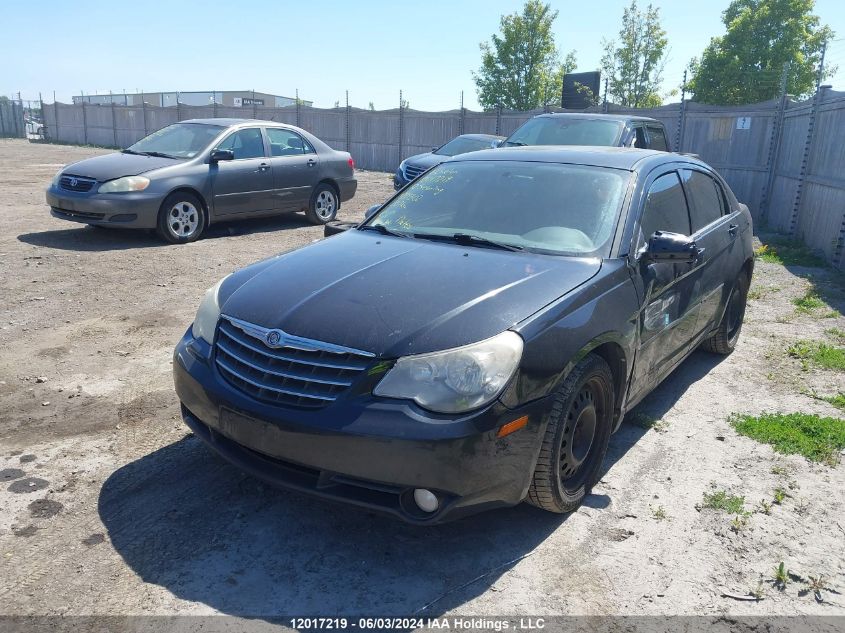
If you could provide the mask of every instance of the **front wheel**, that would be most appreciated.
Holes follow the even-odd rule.
[[[715,333],[701,344],[702,349],[712,353],[727,355],[733,352],[739,339],[746,308],[748,285],[747,277],[743,274],[738,279],[731,291],[724,314]]]
[[[339,208],[339,199],[337,193],[333,187],[325,183],[320,183],[314,190],[312,194],[308,209],[306,211],[306,217],[311,224],[323,225],[335,219]]]
[[[566,379],[556,395],[527,497],[529,503],[550,512],[565,513],[576,510],[599,478],[611,434],[614,402],[613,378],[609,366],[600,356],[589,354],[579,362]]]
[[[199,238],[207,226],[205,210],[200,200],[194,195],[187,192],[175,192],[167,197],[160,208],[157,226],[157,232],[161,238],[169,242],[178,244],[192,242]]]

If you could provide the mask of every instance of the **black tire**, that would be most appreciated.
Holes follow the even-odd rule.
[[[338,193],[335,188],[326,183],[321,183],[317,185],[312,193],[308,208],[305,213],[307,220],[311,223],[317,225],[324,225],[334,220],[340,207],[340,201]]]
[[[701,348],[706,351],[721,355],[728,355],[733,352],[739,339],[746,308],[747,296],[749,282],[744,272],[737,280],[732,289],[723,316],[715,333],[709,338],[702,342]]]
[[[156,233],[165,241],[176,244],[181,244],[196,241],[202,235],[208,224],[206,210],[201,200],[196,196],[188,192],[175,192],[167,197],[162,204],[159,212]]]
[[[528,503],[544,510],[556,513],[567,513],[576,510],[599,478],[612,429],[614,401],[613,376],[607,363],[597,355],[589,354],[579,362],[566,379],[555,397],[527,498]]]

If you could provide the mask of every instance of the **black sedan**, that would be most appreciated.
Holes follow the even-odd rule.
[[[673,154],[635,149],[529,147],[483,151],[454,158],[434,168],[394,196],[359,226],[339,235],[234,272],[209,289],[192,324],[175,350],[174,376],[185,422],[202,440],[241,469],[271,483],[389,513],[411,522],[434,523],[483,509],[527,502],[558,514],[576,509],[599,477],[609,438],[627,412],[699,346],[718,354],[730,354],[739,338],[753,265],[751,216],[719,175],[701,161]]]
[[[401,162],[394,176],[394,189],[398,190],[430,168],[456,155],[498,147],[505,137],[485,134],[464,134],[456,137],[439,147],[433,148],[431,152],[411,156]]]
[[[273,122],[244,119],[197,119],[185,121],[160,129],[121,152],[99,156],[68,165],[58,172],[46,193],[47,202],[56,218],[105,227],[155,229],[163,239],[176,244],[197,240],[209,225],[216,222],[302,211],[313,224],[324,224],[335,219],[341,203],[353,197],[357,186],[351,154],[334,150],[305,130]]]

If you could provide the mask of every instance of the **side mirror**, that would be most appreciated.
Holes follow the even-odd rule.
[[[691,237],[681,234],[663,231],[656,231],[649,240],[642,257],[643,261],[651,263],[665,262],[674,263],[694,262],[705,249],[699,248]]]
[[[366,220],[373,216],[381,207],[383,205],[379,204],[374,204],[376,205],[373,205],[367,209],[364,215],[364,219]]]
[[[432,153],[437,151],[440,148],[438,147],[432,147],[431,151]]]
[[[210,155],[210,161],[214,163],[222,161],[229,161],[234,160],[234,154],[233,150],[223,149],[213,149]]]
[[[493,141],[492,146],[494,148],[502,147],[506,144],[506,139],[501,139],[503,140]]]

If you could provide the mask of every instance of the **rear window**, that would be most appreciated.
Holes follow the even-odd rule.
[[[596,119],[588,119],[561,117],[536,117],[526,122],[509,137],[505,144],[509,146],[532,145],[577,145],[600,146],[614,146],[618,145],[624,124],[620,121]]]
[[[663,129],[657,126],[647,125],[651,148],[656,150],[665,151],[669,151],[669,150],[665,134]]]

